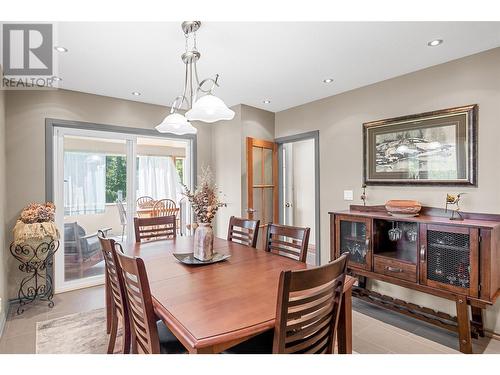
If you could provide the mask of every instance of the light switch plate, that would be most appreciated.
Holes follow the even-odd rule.
[[[353,191],[351,190],[344,190],[344,200],[348,201],[352,201],[353,199]]]

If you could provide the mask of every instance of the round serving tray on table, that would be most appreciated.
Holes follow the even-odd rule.
[[[194,257],[194,253],[175,253],[173,254],[175,258],[179,261],[184,264],[191,265],[204,265],[211,264],[223,261],[231,257],[231,255],[229,254],[223,254],[215,252],[211,260],[206,261],[202,261],[197,259]]]

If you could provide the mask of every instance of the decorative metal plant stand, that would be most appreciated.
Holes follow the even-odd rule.
[[[53,296],[53,282],[51,274],[54,254],[59,248],[59,240],[52,240],[48,242],[41,242],[35,247],[25,243],[15,245],[13,242],[10,247],[11,254],[21,263],[18,268],[21,271],[29,274],[23,278],[19,286],[18,295],[19,305],[17,309],[17,314],[21,314],[25,311],[24,306],[35,301],[37,298],[42,301],[48,301],[48,307],[51,308],[55,305],[52,300]]]

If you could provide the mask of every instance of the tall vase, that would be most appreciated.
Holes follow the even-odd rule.
[[[194,236],[194,257],[201,261],[208,261],[212,259],[213,255],[213,247],[214,237],[213,230],[210,223],[199,223],[195,231]]]

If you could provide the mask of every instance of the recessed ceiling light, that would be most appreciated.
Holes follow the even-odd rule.
[[[333,81],[333,79],[329,78],[328,79],[324,79],[323,82],[324,83],[332,83]]]
[[[427,43],[427,45],[432,47],[437,46],[443,43],[443,40],[441,39],[435,39],[437,40],[433,40]]]
[[[60,46],[55,46],[54,49],[59,52],[68,52],[68,49],[64,47]]]
[[[55,76],[53,76],[52,79],[54,81],[62,81],[63,79],[59,77]]]
[[[131,93],[133,94],[132,95],[136,96],[140,96],[142,94],[139,92],[135,91]]]
[[[263,103],[265,104],[269,104],[272,102],[269,100],[263,100]]]

